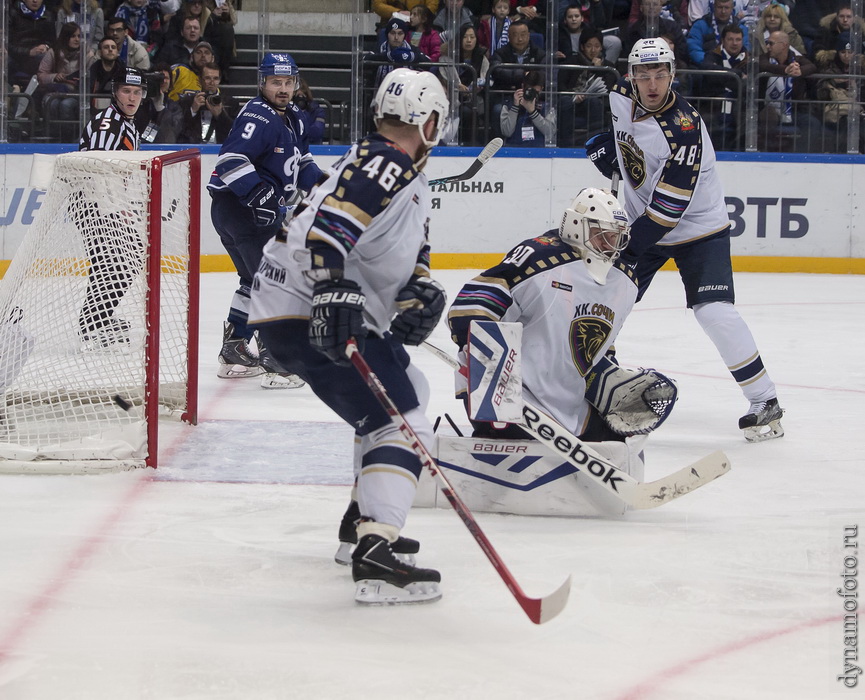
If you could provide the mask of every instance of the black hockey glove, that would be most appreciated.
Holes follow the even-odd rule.
[[[339,365],[348,366],[350,362],[345,353],[345,346],[349,339],[354,338],[361,350],[366,331],[363,322],[363,312],[365,297],[359,285],[351,280],[343,279],[318,281],[314,287],[311,313],[309,325],[309,339],[311,346]]]
[[[256,186],[244,197],[240,199],[241,203],[250,208],[253,212],[257,226],[262,227],[271,226],[285,217],[287,210],[281,198],[277,196],[273,186],[265,182],[261,182]]]
[[[589,139],[586,143],[586,151],[589,158],[604,177],[611,178],[614,173],[619,173],[619,169],[613,134],[609,131],[598,134]]]
[[[413,276],[407,285],[401,289],[396,298],[397,314],[391,322],[390,331],[396,340],[406,345],[417,346],[424,342],[438,324],[446,305],[446,294],[444,288],[437,282],[427,277]]]

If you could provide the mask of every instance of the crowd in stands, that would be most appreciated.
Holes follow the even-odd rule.
[[[610,124],[606,95],[625,70],[628,53],[637,39],[662,36],[674,52],[678,72],[675,85],[701,112],[719,149],[743,149],[743,97],[749,56],[758,58],[761,77],[758,89],[760,148],[835,152],[846,148],[847,121],[863,114],[849,97],[863,56],[853,54],[854,39],[865,23],[854,15],[848,0],[477,0],[370,0],[370,9],[378,16],[376,50],[365,55],[364,87],[370,96],[390,70],[405,65],[435,72],[443,82],[455,85],[460,107],[447,139],[478,146],[493,136],[502,136],[508,145],[577,147]],[[140,118],[144,141],[184,143],[219,142],[238,106],[230,97],[211,99],[226,82],[235,57],[236,0],[9,0],[8,83],[11,90],[31,95],[31,109],[56,126],[55,139],[68,140],[80,113],[80,80],[85,80],[91,112],[101,108],[109,97],[111,78],[125,65],[147,71],[151,87]],[[323,140],[327,117],[306,83],[296,97],[306,114],[314,144]],[[550,21],[556,27],[551,48],[546,46]]]
[[[675,87],[699,108],[719,148],[737,150],[743,147],[742,111],[748,59],[753,54],[759,62],[759,147],[824,152],[846,150],[846,123],[852,112],[861,118],[862,110],[849,99],[852,77],[863,56],[853,56],[853,23],[865,29],[865,21],[854,16],[848,0],[518,0],[371,0],[371,8],[380,17],[379,51],[366,57],[376,72],[367,71],[368,89],[373,91],[386,73],[403,64],[434,71],[446,82],[457,80],[460,99],[458,134],[461,144],[469,140],[466,122],[486,124],[474,145],[492,136],[502,136],[508,145],[582,146],[586,139],[610,126],[605,97],[617,78],[626,72],[626,57],[637,40],[657,36],[665,39],[675,54],[678,74]],[[548,82],[547,30],[551,12],[557,31],[553,49],[556,65]],[[455,21],[458,31],[456,52],[447,45]],[[544,95],[552,84],[553,95]]]

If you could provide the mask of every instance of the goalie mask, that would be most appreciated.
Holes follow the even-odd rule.
[[[372,104],[374,121],[377,128],[384,118],[393,118],[403,123],[417,126],[426,150],[424,156],[439,141],[445,126],[449,112],[449,101],[438,79],[432,73],[414,71],[407,68],[398,68],[387,74],[378,89]],[[436,119],[436,128],[430,139],[425,138],[424,127],[431,119]]]
[[[576,197],[564,213],[559,231],[560,238],[579,252],[592,278],[599,284],[605,284],[608,273],[613,263],[628,244],[630,237],[626,214],[616,198],[610,191],[596,188],[585,188]]]

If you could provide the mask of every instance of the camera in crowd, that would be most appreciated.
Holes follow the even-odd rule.
[[[147,96],[152,97],[156,96],[160,93],[163,80],[164,80],[164,75],[162,71],[150,71],[144,72],[143,76],[147,87]]]
[[[538,90],[533,87],[526,87],[523,91],[523,100],[527,102],[535,101],[539,96]]]
[[[218,106],[222,105],[223,100],[221,94],[215,91],[209,91],[205,93],[205,99],[208,104],[212,106]]]

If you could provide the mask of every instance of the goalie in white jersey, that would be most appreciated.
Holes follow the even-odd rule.
[[[465,284],[447,313],[453,341],[460,347],[463,362],[471,323],[474,319],[522,323],[522,379],[525,398],[547,412],[571,432],[588,442],[625,441],[626,437],[647,433],[657,428],[670,413],[675,397],[675,384],[653,370],[631,371],[618,367],[610,350],[637,298],[637,282],[631,269],[616,260],[629,242],[627,219],[617,199],[607,190],[588,188],[581,191],[564,213],[560,227],[518,244],[497,264]],[[515,424],[500,428],[493,424],[473,421],[474,437],[524,438],[528,435]],[[456,394],[465,397],[462,387]]]
[[[357,545],[351,559],[357,602],[374,604],[428,601],[440,598],[438,571],[410,566],[395,556],[408,541],[398,536],[415,496],[421,461],[345,356],[347,340],[355,337],[365,358],[418,436],[432,450],[433,428],[423,412],[428,394],[426,379],[411,363],[403,344],[419,345],[436,326],[447,304],[443,288],[429,278],[428,220],[431,209],[428,180],[422,169],[445,124],[449,104],[439,81],[430,73],[398,68],[387,75],[378,90],[373,105],[377,132],[358,142],[330,170],[328,178],[302,203],[288,225],[267,244],[252,289],[248,323],[258,326],[266,345],[280,364],[306,381],[316,394],[356,431],[362,465],[356,482],[360,521],[356,530]]]
[[[655,274],[669,258],[674,258],[685,287],[687,304],[717,349],[751,406],[738,422],[748,441],[758,441],[783,436],[780,408],[774,383],[770,379],[749,328],[736,309],[730,255],[730,226],[723,192],[715,167],[715,152],[704,123],[697,111],[672,89],[675,67],[673,52],[662,38],[639,40],[628,57],[628,75],[609,93],[614,130],[591,138],[586,145],[588,155],[605,177],[621,172],[621,194],[631,227],[631,240],[621,259],[632,266],[639,280],[639,301]]]

